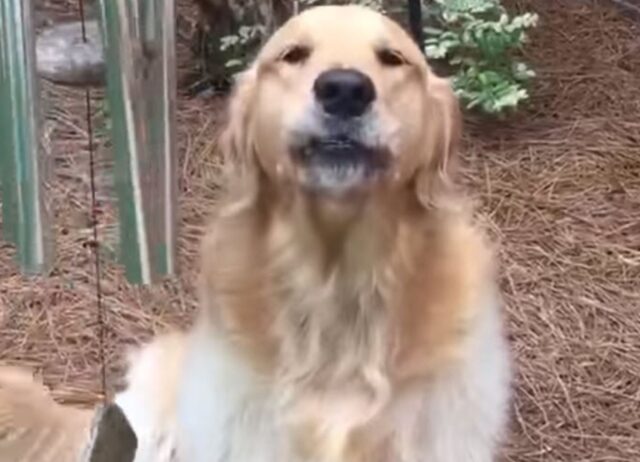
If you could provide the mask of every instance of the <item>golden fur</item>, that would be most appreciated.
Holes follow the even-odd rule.
[[[465,333],[483,306],[473,302],[482,298],[492,283],[491,255],[478,229],[474,226],[463,200],[453,192],[453,170],[460,128],[458,105],[448,83],[433,74],[408,36],[395,23],[354,7],[341,13],[367,17],[357,35],[343,38],[340,30],[332,30],[335,12],[330,9],[292,21],[271,39],[252,68],[241,77],[231,105],[230,121],[222,142],[229,167],[226,195],[206,236],[202,252],[205,305],[228,338],[243,353],[246,360],[281,387],[291,408],[291,417],[308,441],[310,433],[317,436],[305,446],[308,452],[345,451],[352,430],[368,425],[411,383],[429,377],[437,368],[452,367],[465,344]],[[337,199],[308,195],[297,186],[295,167],[289,160],[280,134],[289,117],[299,116],[307,103],[311,78],[332,65],[356,67],[372,77],[381,98],[379,110],[387,123],[398,127],[388,140],[394,156],[392,171],[362,196]],[[328,427],[323,416],[336,394],[354,408],[351,417],[335,435],[321,435]],[[374,58],[375,43],[397,46],[409,64],[403,69],[386,69]],[[282,65],[277,58],[298,42],[309,44],[319,56],[297,67]]]
[[[0,462],[27,462],[54,461],[68,462],[84,460],[90,439],[94,411],[61,406],[53,400],[43,385],[36,382],[31,374],[26,370],[2,365],[0,369]]]

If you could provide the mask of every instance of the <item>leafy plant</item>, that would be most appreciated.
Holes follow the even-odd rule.
[[[253,52],[266,35],[266,28],[262,25],[242,25],[235,34],[224,36],[220,38],[220,51],[231,57],[225,62],[225,66],[232,72],[242,69],[251,59]]]
[[[468,109],[478,108],[487,113],[500,114],[509,108],[515,108],[529,97],[525,84],[535,75],[527,64],[515,58],[515,54],[527,40],[526,30],[536,25],[538,18],[536,14],[527,13],[513,17],[509,16],[499,0],[434,0],[427,11],[429,21],[437,23],[438,27],[425,27],[425,53],[429,58],[445,60],[454,70],[453,83],[456,92]]]

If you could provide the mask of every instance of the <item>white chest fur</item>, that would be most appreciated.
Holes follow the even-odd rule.
[[[139,438],[138,462],[343,462],[332,460],[307,460],[296,454],[290,443],[290,428],[283,422],[278,391],[269,386],[221,341],[216,339],[205,329],[198,329],[187,336],[173,337],[170,342],[161,337],[143,349],[129,372],[129,388],[116,399],[129,418]],[[386,410],[382,419],[391,442],[392,459],[382,462],[489,462],[494,460],[496,449],[506,425],[510,374],[508,351],[501,330],[501,321],[496,306],[490,306],[474,327],[464,361],[452,365],[423,386],[395,399],[395,405]],[[337,395],[335,406],[326,407],[326,422],[338,422],[344,404]]]

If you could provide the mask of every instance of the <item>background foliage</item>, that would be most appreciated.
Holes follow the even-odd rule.
[[[536,25],[538,17],[532,13],[510,16],[499,0],[432,0],[424,2],[425,43],[424,50],[428,58],[442,62],[451,76],[455,91],[467,109],[500,115],[519,106],[522,102],[528,99],[527,84],[535,75],[532,69],[519,57],[520,51],[527,40],[526,30]],[[235,32],[217,37],[215,45],[224,58],[223,72],[230,76],[243,68],[250,62],[259,46],[270,33],[265,24],[240,24]],[[294,11],[324,4],[336,4],[355,3],[382,11],[387,7],[397,12],[399,6],[404,10],[406,2],[392,2],[381,0],[296,0],[292,5]]]
[[[499,114],[510,108],[514,108],[529,97],[526,87],[527,83],[535,74],[526,63],[516,57],[517,52],[527,40],[526,30],[536,25],[538,16],[531,13],[510,17],[498,0],[436,0],[430,3],[427,13],[429,27],[425,27],[425,53],[429,58],[446,60],[453,71],[453,82],[455,90],[468,109],[477,108],[486,113]]]

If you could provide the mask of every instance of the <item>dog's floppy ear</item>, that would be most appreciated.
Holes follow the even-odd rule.
[[[458,101],[448,80],[439,77],[428,70],[426,98],[425,143],[420,165],[417,173],[415,187],[419,201],[427,208],[437,207],[441,205],[451,193],[453,188],[453,176],[457,162],[457,152],[459,148],[461,133],[461,114]]]
[[[253,134],[251,127],[251,114],[256,88],[257,72],[254,65],[247,70],[237,76],[234,89],[230,99],[227,122],[219,138],[219,145],[223,158],[223,175],[228,196],[246,204],[252,203],[258,192],[258,172]]]
[[[224,160],[226,166],[236,169],[243,173],[247,173],[254,168],[254,144],[250,127],[250,121],[251,107],[256,84],[256,69],[252,67],[237,76],[233,92],[231,96],[226,125],[220,136],[220,146]]]

